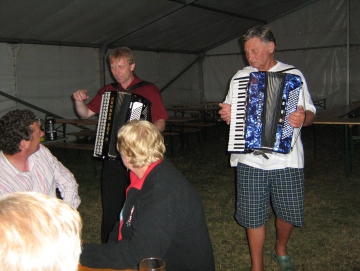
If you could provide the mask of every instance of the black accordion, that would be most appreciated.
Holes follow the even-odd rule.
[[[302,85],[302,80],[300,76],[294,74],[279,72],[252,72],[249,76],[233,79],[233,92],[231,108],[231,116],[228,152],[243,153],[253,152],[256,154],[261,154],[265,157],[264,153],[270,153],[274,152],[286,154],[290,152],[292,148],[292,141],[294,129],[288,122],[287,118],[292,112],[296,111],[300,92]]]
[[[151,121],[151,102],[145,98],[139,95],[125,92],[111,91],[103,93],[102,97],[101,106],[99,116],[96,136],[93,156],[105,159],[112,159],[112,160],[120,158],[120,156],[116,148],[118,131],[125,123],[134,119]]]

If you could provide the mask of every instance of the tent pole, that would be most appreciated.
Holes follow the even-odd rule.
[[[203,57],[199,57],[198,62],[198,74],[199,84],[200,98],[199,96],[200,102],[202,102],[206,101],[204,93],[204,85],[203,68],[203,63],[204,57],[202,56]]]
[[[168,87],[173,83],[180,77],[188,70],[198,61],[199,57],[192,62],[183,70],[169,82],[164,86],[160,89],[160,93],[161,93]]]
[[[105,55],[106,55],[107,46],[108,45],[104,44],[99,48],[99,62],[100,80],[100,84],[99,88],[100,88],[105,85],[105,69],[106,59]]]
[[[346,66],[347,72],[346,76],[347,84],[346,88],[347,96],[347,105],[351,104],[350,103],[350,0],[348,0],[347,3],[347,11],[346,9],[347,17],[347,52],[346,59],[347,57]]]

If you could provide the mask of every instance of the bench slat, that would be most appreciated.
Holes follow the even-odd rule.
[[[80,132],[70,132],[66,134],[68,135],[72,135],[77,137],[86,136],[95,136],[96,134],[96,132],[94,131],[82,131]]]
[[[92,144],[85,144],[75,143],[65,142],[67,143],[62,143],[54,144],[53,147],[63,148],[72,149],[90,150],[94,150],[94,145]]]
[[[188,122],[184,123],[184,126],[187,127],[211,127],[216,125],[216,123],[212,122]]]

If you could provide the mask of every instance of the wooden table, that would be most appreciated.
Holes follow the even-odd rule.
[[[59,119],[55,119],[55,123],[57,134],[58,136],[56,140],[49,141],[45,141],[41,142],[43,145],[50,146],[55,146],[57,147],[66,146],[70,144],[76,146],[79,144],[68,143],[66,142],[68,138],[67,131],[67,125],[74,125],[79,128],[89,130],[91,129],[85,126],[92,125],[96,125],[97,123],[97,119],[63,119],[57,118]],[[78,149],[79,148],[73,147],[70,148]],[[60,137],[59,134],[63,134]],[[66,143],[66,145],[63,144]]]
[[[92,125],[96,125],[98,121],[97,119],[55,119],[55,124],[61,124],[62,132],[64,137],[66,137],[66,126],[67,124],[74,125],[80,128],[86,129],[90,129],[85,126]],[[57,130],[59,129],[58,127]]]
[[[335,106],[331,108],[320,111],[316,116],[314,122],[314,155],[316,158],[316,125],[335,125],[337,126],[342,125],[344,129],[344,144],[345,166],[344,170],[345,174],[345,177],[348,178],[349,174],[352,170],[353,156],[353,141],[352,129],[354,125],[360,125],[360,104],[356,105]]]
[[[90,125],[97,124],[97,120],[93,119],[89,120],[75,119],[55,119],[55,125],[60,123],[60,126],[56,127],[57,135],[57,139],[53,140],[45,140],[40,143],[46,146],[50,146],[55,145],[61,143],[65,143],[68,138],[66,129],[66,125],[69,124],[80,126]],[[59,134],[63,134],[60,137]]]
[[[179,132],[181,148],[182,150],[184,147],[184,136],[186,131],[185,130],[184,123],[193,121],[197,120],[197,118],[181,117],[170,117],[166,120],[166,124],[167,130],[168,130],[172,132]]]
[[[112,269],[102,268],[100,269],[87,267],[83,266],[80,263],[78,266],[78,271],[136,271],[138,270],[128,269]]]
[[[216,121],[217,119],[217,114],[220,109],[220,106],[216,105],[210,106],[195,104],[196,105],[187,104],[189,105],[175,105],[170,107],[166,107],[167,112],[168,111],[173,111],[174,113],[174,117],[180,116],[181,117],[185,117],[185,113],[189,113],[194,117],[198,117],[195,115],[197,115],[205,122],[210,120],[212,121]]]
[[[96,119],[57,119],[56,118],[55,123],[64,124],[72,124],[78,126],[95,125],[97,124],[98,120]]]
[[[324,109],[326,109],[326,102],[327,98],[316,98],[313,100],[313,104],[316,106],[320,107]]]
[[[41,141],[40,143],[46,146],[49,146],[57,144],[63,142],[67,142],[65,141],[69,138],[65,137],[59,136],[61,137],[57,137],[57,139],[53,140],[49,140]]]
[[[61,124],[62,128],[63,137],[66,137],[67,135],[66,130],[66,126],[67,124],[74,125],[80,128],[86,129],[90,129],[85,126],[92,125],[96,125],[98,121],[97,119],[55,119],[55,124]],[[59,129],[58,127],[57,130]]]
[[[341,118],[346,116],[351,117],[355,117],[360,115],[360,104],[354,104],[350,105],[337,105],[327,109],[317,112],[316,117],[331,117],[329,116],[339,117]]]

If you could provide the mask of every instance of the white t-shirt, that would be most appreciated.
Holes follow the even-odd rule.
[[[294,128],[293,139],[292,145],[294,145],[293,150],[288,154],[274,153],[266,154],[269,159],[264,158],[262,155],[254,155],[253,153],[239,154],[232,153],[230,159],[231,166],[236,167],[239,162],[256,168],[260,168],[265,170],[280,169],[289,167],[294,168],[304,168],[304,155],[303,146],[299,132],[299,128]],[[312,111],[315,115],[316,109],[311,99],[310,93],[309,93],[306,81],[302,73],[298,69],[293,69],[285,72],[301,76],[303,84],[299,97],[298,105],[303,105],[304,110]],[[250,66],[238,71],[233,77],[231,81],[228,93],[225,99],[224,103],[231,104],[232,101],[233,87],[232,81],[236,78],[248,76],[252,72],[257,72],[258,70]],[[277,60],[277,64],[269,70],[275,72],[284,70],[293,67],[293,66],[282,63]],[[296,139],[295,145],[293,144]]]

